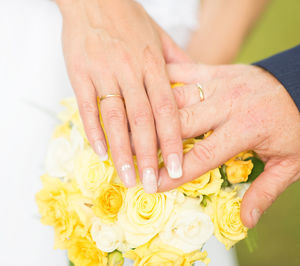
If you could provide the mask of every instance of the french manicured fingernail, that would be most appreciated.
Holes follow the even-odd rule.
[[[120,170],[121,178],[124,183],[126,187],[131,188],[129,187],[134,187],[136,184],[135,172],[133,168],[130,164],[125,164],[121,166]]]
[[[143,178],[142,182],[143,182],[144,191],[147,193],[156,193],[157,191],[157,179],[155,175],[155,172],[153,168],[147,168],[143,170]]]
[[[254,209],[253,209],[251,213],[253,223],[254,227],[258,222],[260,218],[261,214],[260,210],[256,208]]]
[[[169,176],[174,179],[180,178],[182,175],[182,168],[180,159],[178,154],[174,153],[168,155],[167,160],[167,168]]]
[[[108,160],[108,156],[105,146],[102,141],[96,141],[94,145],[96,153],[97,153],[100,158],[101,161],[105,161]]]

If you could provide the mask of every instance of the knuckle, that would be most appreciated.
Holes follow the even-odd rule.
[[[186,92],[184,88],[185,87],[181,87],[174,89],[174,93],[176,96],[177,100],[179,104],[180,105],[184,105],[187,101]]]
[[[138,154],[139,159],[142,160],[144,165],[148,165],[151,166],[156,164],[157,163],[156,154],[150,154],[149,152],[145,151]]]
[[[136,112],[133,116],[133,125],[137,127],[146,126],[144,125],[152,124],[153,120],[151,113],[145,110],[142,111],[138,112]]]
[[[193,151],[192,149],[193,154],[198,161],[208,161],[206,162],[213,161],[215,158],[215,145],[210,143],[207,139],[205,142],[207,143],[203,144],[203,142],[199,142],[194,146]]]
[[[271,204],[275,201],[276,197],[276,193],[275,192],[271,190],[266,189],[262,191],[262,198],[266,200],[267,202]]]
[[[165,62],[163,57],[159,55],[154,55],[151,60],[151,65],[159,70],[163,69]]]
[[[152,76],[153,76],[153,73],[159,73],[164,69],[165,61],[162,55],[158,53],[156,53],[148,46],[146,46],[144,50],[144,54],[145,64],[146,73]]]
[[[85,68],[82,62],[83,62],[82,58],[76,58],[80,60],[71,60],[68,64],[68,70],[70,74],[70,75],[79,76],[85,76],[86,70],[85,72]]]
[[[122,124],[126,123],[126,119],[125,114],[122,110],[115,108],[111,109],[106,112],[106,118],[109,126],[111,126],[117,124]]]
[[[194,117],[195,115],[193,111],[188,109],[183,109],[179,111],[179,114],[181,122],[183,126],[182,127],[188,130],[190,129],[191,124],[192,124],[194,120],[195,122]]]
[[[84,113],[86,113],[90,115],[92,114],[93,115],[98,115],[98,107],[94,104],[89,101],[84,101],[79,104],[80,106],[79,105],[80,110]]]
[[[116,39],[112,41],[112,47],[111,47],[117,56],[118,59],[117,59],[122,66],[125,66],[130,69],[134,69],[134,62],[135,58],[133,57],[132,56],[132,52],[130,52],[123,41]]]
[[[86,69],[82,66],[77,64],[78,65],[70,66],[68,64],[68,72],[72,86],[76,93],[77,92],[82,92],[82,86],[81,84],[90,82],[90,78],[88,74],[88,70]]]
[[[132,57],[130,53],[120,45],[119,44],[119,48],[116,50],[119,50],[119,58],[121,62],[125,65],[132,67],[133,62],[132,61]]]
[[[143,55],[144,53],[144,57],[146,60],[146,62],[149,62],[156,65],[162,64],[163,62],[164,61],[162,56],[158,56],[157,53],[155,53],[153,49],[148,45],[144,48]]]
[[[180,147],[181,143],[178,139],[172,136],[167,136],[163,138],[162,138],[160,142],[162,149],[169,151],[170,150],[174,150],[175,147]]]
[[[174,115],[176,111],[176,107],[174,103],[173,103],[171,99],[167,98],[166,98],[162,100],[157,104],[156,103],[155,109],[155,113],[160,116],[170,115]]]
[[[96,141],[99,137],[99,128],[94,126],[89,126],[91,127],[86,127],[86,132],[87,136],[90,141],[91,142],[92,142]]]

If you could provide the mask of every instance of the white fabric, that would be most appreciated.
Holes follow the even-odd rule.
[[[197,28],[198,22],[198,16],[200,5],[200,0],[137,0],[137,2],[141,3],[147,11],[150,16],[163,28],[167,31],[170,36],[182,47],[185,47],[189,39],[191,33]]]
[[[53,250],[53,233],[52,229],[41,224],[34,198],[35,193],[40,189],[41,185],[39,177],[44,171],[44,161],[47,144],[56,121],[55,114],[60,110],[59,102],[62,98],[72,95],[72,90],[70,86],[64,64],[60,38],[61,26],[61,18],[58,10],[54,3],[46,0],[0,0],[0,80],[1,84],[0,111],[0,179],[0,209],[1,213],[0,226],[0,265],[11,266],[67,266],[66,252],[58,250]],[[174,25],[182,20],[183,30],[191,27],[195,18],[191,19],[188,14],[195,4],[193,0],[171,0],[165,1],[143,0],[143,4],[154,14],[161,9],[156,7],[161,4],[163,10],[173,10],[154,17],[159,21],[161,15],[166,19],[164,23]],[[229,266],[235,265],[234,253],[226,253],[225,249],[218,243],[213,240],[206,246],[213,261],[212,266],[218,265]],[[164,17],[178,15],[176,21]],[[184,43],[187,37],[180,39]],[[170,30],[173,36],[176,31]],[[180,12],[186,16],[179,16]],[[191,12],[191,17],[196,14]]]

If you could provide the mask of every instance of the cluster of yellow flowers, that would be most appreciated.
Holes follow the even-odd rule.
[[[77,266],[83,266],[122,265],[125,257],[134,260],[135,265],[189,265],[198,260],[208,263],[207,253],[201,250],[207,241],[213,235],[229,249],[236,243],[247,236],[247,229],[243,225],[240,219],[240,207],[243,191],[247,183],[236,184],[246,181],[253,168],[252,161],[246,159],[254,155],[250,152],[239,154],[220,168],[214,169],[191,182],[183,185],[177,189],[164,193],[146,194],[140,184],[133,188],[128,189],[124,187],[117,174],[111,158],[104,162],[100,161],[98,157],[93,151],[86,138],[74,98],[62,101],[65,109],[59,116],[62,122],[55,130],[51,140],[46,161],[46,173],[42,178],[43,188],[35,195],[43,224],[53,226],[55,233],[55,247],[68,250],[69,259]],[[184,152],[188,152],[197,141],[201,138],[184,140]],[[160,165],[163,164],[160,153]],[[230,185],[224,186],[225,181]]]

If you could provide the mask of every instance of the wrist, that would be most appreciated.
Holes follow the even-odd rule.
[[[264,88],[273,88],[274,90],[274,96],[278,91],[278,97],[280,97],[281,101],[281,102],[285,102],[285,106],[289,106],[289,108],[293,109],[294,113],[299,114],[299,111],[294,101],[292,96],[284,85],[278,80],[276,76],[275,76],[270,72],[262,67],[255,65],[251,65],[251,68],[256,70],[255,71],[257,72],[257,76],[260,76],[261,83],[261,87]],[[276,93],[275,91],[276,88]]]

